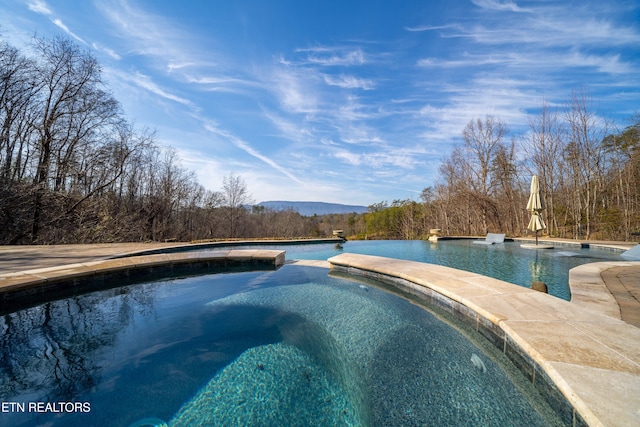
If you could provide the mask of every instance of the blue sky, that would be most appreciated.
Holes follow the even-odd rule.
[[[530,115],[535,114],[543,99],[560,107],[575,90],[586,89],[601,113],[625,127],[640,109],[640,1],[592,0],[570,1],[436,0],[364,1],[237,0],[233,1],[115,0],[3,0],[0,4],[0,37],[17,47],[26,46],[32,36],[66,35],[91,52],[103,66],[105,80],[135,126],[156,129],[159,143],[176,149],[185,168],[195,171],[201,184],[212,191],[221,189],[223,176],[241,175],[255,201],[276,200],[321,201],[365,205],[399,199],[418,199],[422,189],[433,184],[441,161],[459,140],[468,121],[492,115],[506,122],[514,135],[526,132]]]

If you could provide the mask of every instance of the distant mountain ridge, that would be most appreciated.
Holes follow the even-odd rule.
[[[367,212],[368,208],[366,206],[348,205],[334,203],[318,202],[296,201],[266,201],[258,203],[258,206],[263,206],[270,209],[277,210],[292,210],[297,212],[304,216],[335,214],[356,213],[358,214]]]

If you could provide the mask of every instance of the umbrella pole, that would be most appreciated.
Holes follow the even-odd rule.
[[[536,230],[535,233],[535,237],[536,245],[538,245],[538,230]]]

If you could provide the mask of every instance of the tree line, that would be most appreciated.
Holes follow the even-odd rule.
[[[640,230],[640,122],[619,131],[598,115],[585,91],[577,91],[561,109],[542,103],[540,115],[531,119],[529,132],[511,138],[506,124],[496,117],[472,120],[464,129],[462,141],[441,164],[437,184],[423,190],[420,201],[398,200],[373,204],[367,213],[305,217],[293,211],[276,211],[255,205],[243,178],[232,173],[224,178],[219,191],[208,190],[198,183],[194,173],[184,168],[173,150],[159,146],[154,131],[134,127],[104,83],[100,65],[92,55],[66,38],[34,38],[28,55],[5,42],[0,42],[0,244],[35,244],[257,238],[330,237],[334,229],[342,229],[353,238],[416,239],[426,237],[430,228],[441,228],[445,234],[482,235],[489,231],[523,235],[529,218],[525,208],[531,174],[538,174],[547,208],[543,213],[550,235],[561,237],[629,239],[632,232]]]
[[[385,203],[372,206],[359,233],[368,236],[405,239],[425,238],[431,228],[441,228],[444,235],[484,235],[489,232],[505,233],[512,236],[524,236],[531,215],[525,208],[530,192],[531,176],[538,175],[546,208],[541,214],[547,226],[546,233],[554,238],[634,240],[640,231],[640,120],[621,130],[617,130],[612,122],[599,115],[586,91],[581,89],[573,92],[565,105],[554,107],[542,100],[539,114],[530,118],[528,131],[508,138],[508,125],[494,116],[471,120],[462,131],[462,140],[441,163],[436,184],[423,190],[420,203],[412,200],[397,200],[389,205]]]

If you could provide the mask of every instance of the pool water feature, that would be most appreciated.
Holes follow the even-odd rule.
[[[569,286],[569,269],[586,263],[606,261],[625,261],[620,255],[621,251],[593,248],[582,248],[576,245],[565,245],[553,243],[557,249],[541,251],[522,249],[519,242],[509,242],[491,245],[474,245],[471,240],[452,240],[433,242],[418,240],[387,241],[382,239],[368,241],[349,241],[341,245],[327,244],[292,245],[286,247],[286,258],[290,260],[324,260],[344,252],[393,258],[436,264],[473,272],[530,288],[533,281],[540,281],[546,284],[549,294],[567,300],[571,298]],[[266,249],[271,246],[259,246]]]
[[[0,369],[0,396],[3,402],[89,402],[90,413],[0,413],[6,425],[131,425],[143,420],[164,420],[169,425],[497,425],[553,425],[558,423],[529,382],[491,346],[467,339],[473,333],[442,321],[434,313],[367,283],[333,277],[323,268],[286,265],[276,271],[221,274],[159,281],[106,290],[52,302],[5,315],[0,322],[3,340]]]

